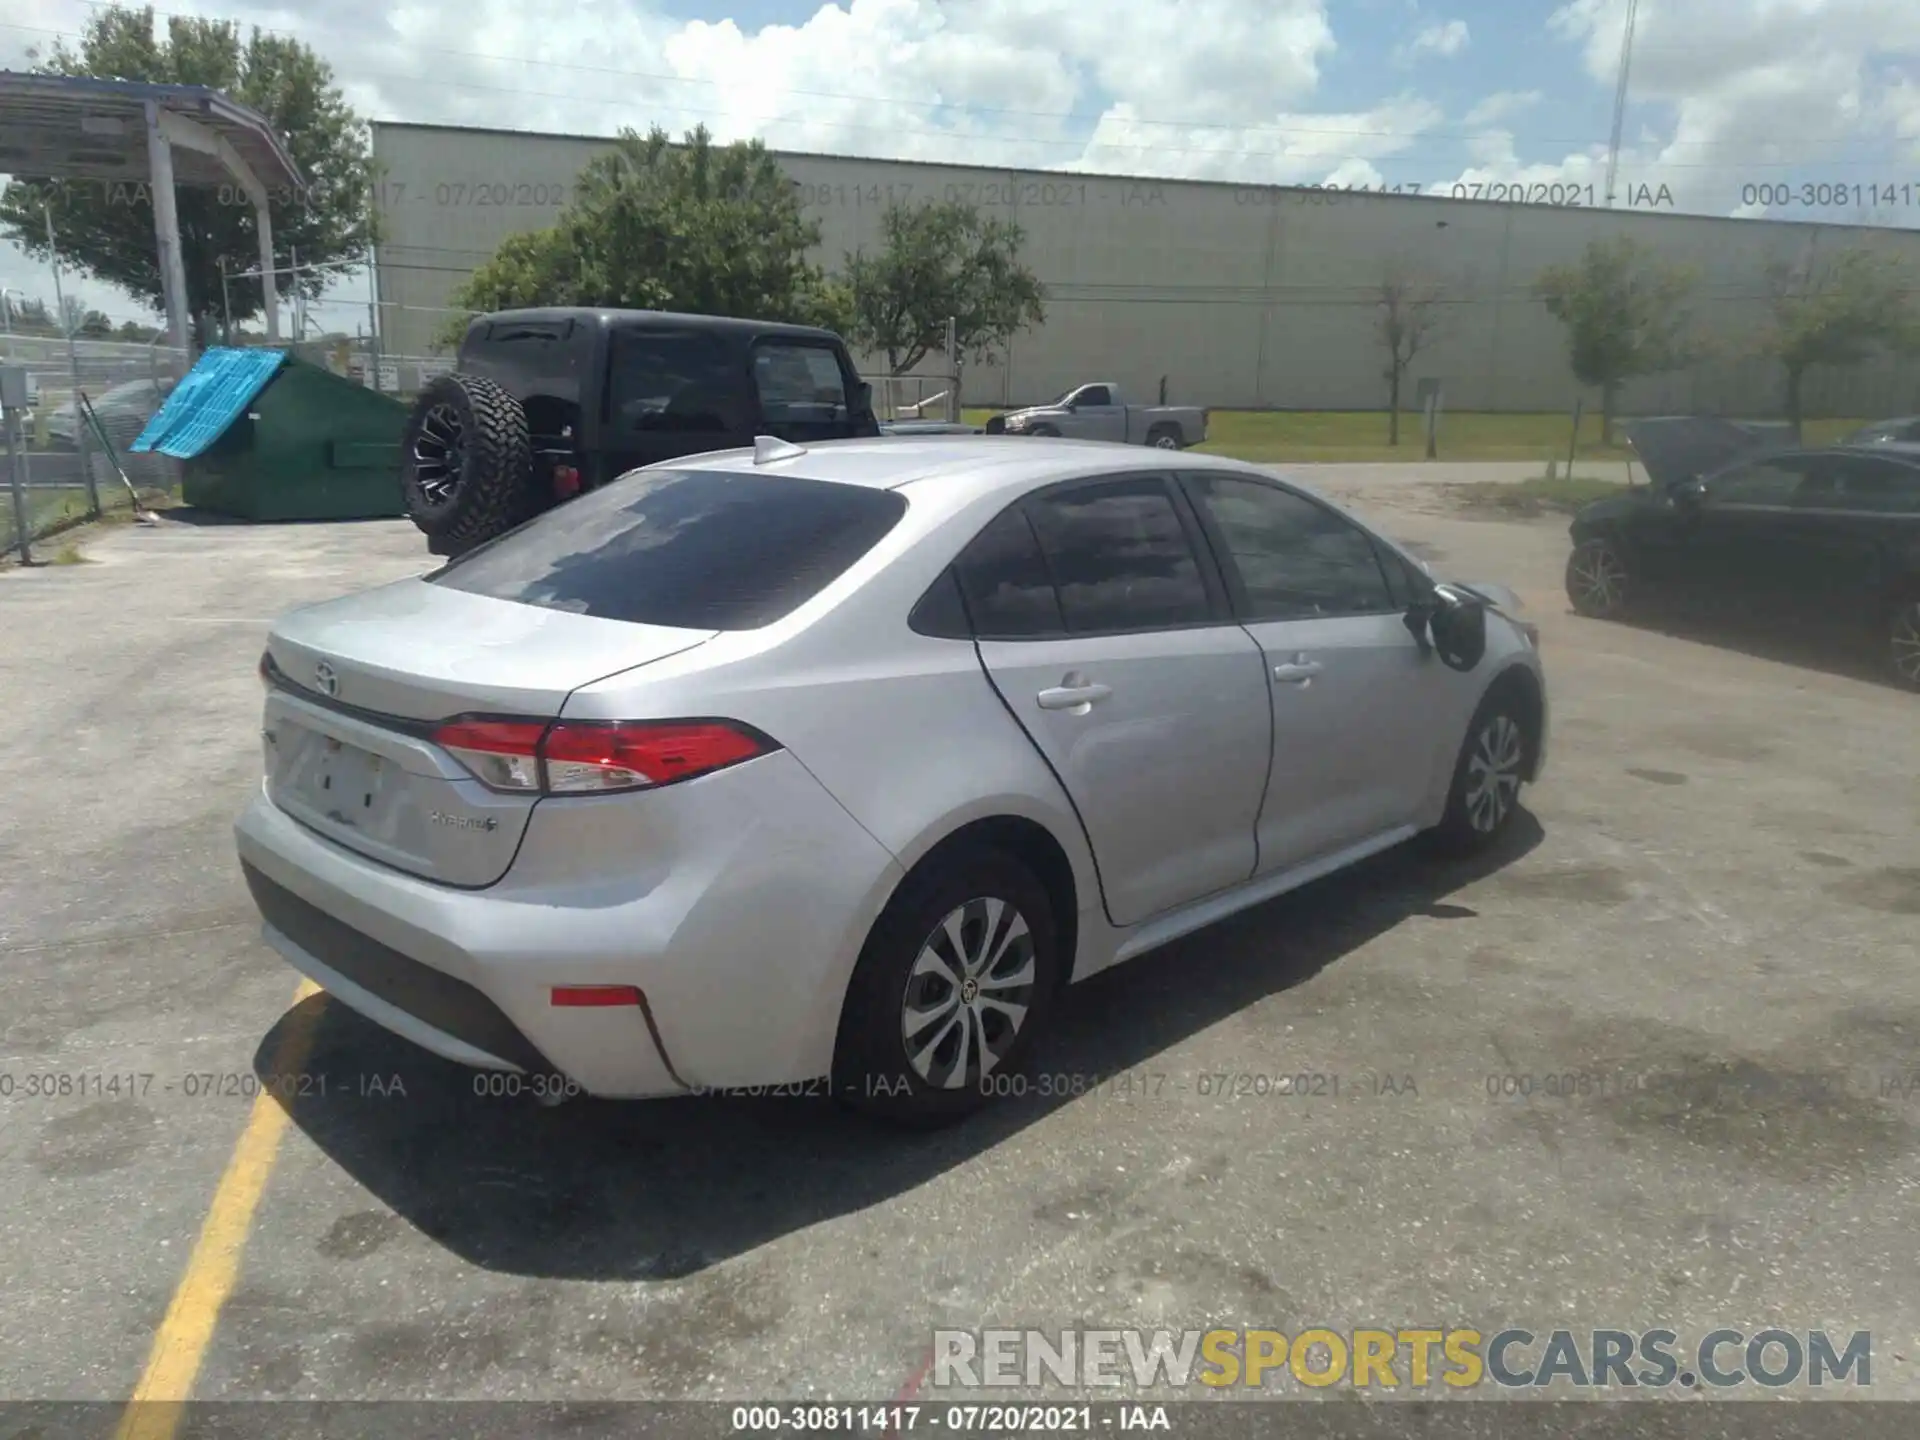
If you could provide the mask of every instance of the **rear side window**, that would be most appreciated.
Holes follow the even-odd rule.
[[[1027,506],[1059,595],[1068,630],[1078,633],[1152,629],[1210,621],[1212,609],[1199,564],[1165,484],[1155,477],[1105,482],[1042,495]]]
[[[610,337],[608,419],[620,431],[747,434],[753,428],[751,399],[740,355],[711,332],[644,329],[615,330]]]
[[[688,629],[745,630],[771,624],[805,603],[848,569],[892,529],[906,509],[906,499],[891,491],[792,477],[709,471],[642,471],[567,503],[453,561],[427,578],[450,589],[601,618]]]
[[[1018,506],[1003,513],[976,535],[955,566],[975,634],[981,638],[1020,639],[1062,635],[1066,628],[1054,586],[1031,525]]]

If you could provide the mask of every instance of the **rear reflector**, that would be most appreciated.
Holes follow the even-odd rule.
[[[591,985],[587,986],[555,986],[551,992],[551,1004],[556,1007],[582,1007],[639,1006],[643,1003],[641,993],[637,987],[621,985]]]
[[[489,788],[508,793],[591,794],[657,787],[708,773],[778,749],[777,743],[747,727],[720,720],[676,721],[547,721],[464,717],[440,726],[433,738]]]

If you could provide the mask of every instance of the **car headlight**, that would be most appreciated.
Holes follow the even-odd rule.
[[[1029,423],[1024,417],[1015,417],[1007,419],[1005,428],[1009,433],[1023,431]]]

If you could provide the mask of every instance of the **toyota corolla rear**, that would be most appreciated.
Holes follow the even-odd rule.
[[[743,647],[778,645],[780,619],[858,580],[906,505],[889,490],[755,474],[655,472],[585,496],[433,574],[294,612],[275,625],[263,658],[265,783],[237,826],[238,850],[270,944],[338,1000],[442,1056],[477,1067],[564,1075],[590,1093],[624,1097],[811,1078],[826,1072],[843,980],[868,921],[898,876],[894,861],[767,728],[698,706],[702,667],[736,664]],[[603,713],[610,688],[631,706],[619,719]]]

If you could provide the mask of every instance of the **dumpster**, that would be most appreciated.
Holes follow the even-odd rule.
[[[407,411],[403,403],[278,350],[219,348],[207,350],[129,449],[169,454],[183,462],[182,498],[187,504],[255,521],[324,520],[400,517],[406,512],[398,478],[400,449]]]

